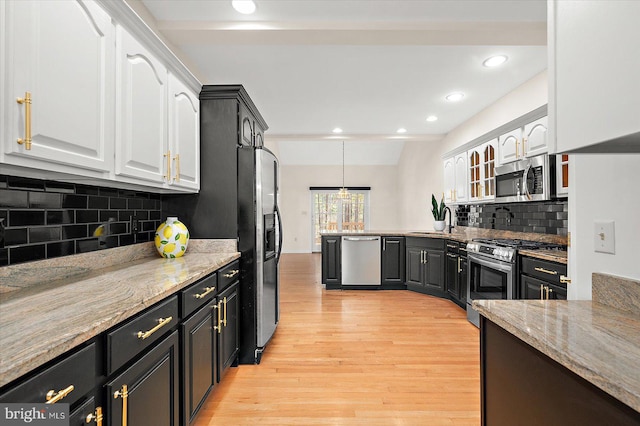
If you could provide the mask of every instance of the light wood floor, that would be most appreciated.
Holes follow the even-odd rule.
[[[259,365],[243,365],[233,368],[210,395],[195,422],[197,426],[218,425],[480,425],[479,331],[466,320],[465,312],[451,302],[407,291],[325,291],[320,281],[320,254],[284,254],[281,263],[281,318],[276,332]]]

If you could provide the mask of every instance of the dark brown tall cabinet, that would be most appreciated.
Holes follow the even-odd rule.
[[[178,216],[188,228],[192,238],[237,240],[241,258],[238,276],[240,290],[227,297],[227,317],[233,308],[240,324],[231,338],[221,337],[224,345],[219,349],[224,352],[228,349],[227,355],[236,354],[240,364],[258,364],[263,350],[257,351],[259,345],[257,333],[259,320],[258,309],[272,309],[259,299],[259,295],[270,294],[263,290],[263,286],[274,287],[278,285],[277,258],[261,258],[258,230],[262,231],[264,212],[257,212],[256,207],[259,201],[256,157],[259,151],[264,152],[264,133],[269,127],[242,85],[204,85],[200,94],[200,169],[202,186],[198,194],[163,196],[162,214]],[[219,360],[225,367],[235,363],[235,359]],[[258,272],[258,268],[262,268],[262,276]],[[226,333],[231,334],[231,330],[225,329]],[[277,172],[274,180],[277,184]]]

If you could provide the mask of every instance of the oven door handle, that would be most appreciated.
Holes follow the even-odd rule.
[[[499,261],[490,261],[470,253],[468,255],[468,261],[473,262],[486,267],[509,273],[512,272],[512,264],[505,264]]]

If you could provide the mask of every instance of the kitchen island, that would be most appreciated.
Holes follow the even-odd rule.
[[[526,300],[480,300],[473,303],[482,316],[481,335],[482,424],[558,425],[577,424],[597,424],[640,425],[640,295],[640,282],[594,273],[592,301]]]

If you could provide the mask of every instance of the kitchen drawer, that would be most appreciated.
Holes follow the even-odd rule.
[[[107,333],[107,375],[111,374],[160,338],[167,332],[178,324],[179,320],[178,313],[178,297],[175,295],[145,311],[116,329]]]
[[[59,400],[60,403],[67,403],[71,406],[95,388],[96,384],[97,371],[96,352],[96,345],[93,343],[88,346],[67,356],[56,362],[51,366],[47,367],[35,376],[0,396],[0,403],[12,402],[17,403],[46,403],[48,392],[57,393],[73,386],[72,390]]]
[[[239,260],[237,260],[219,270],[218,275],[218,280],[219,292],[224,290],[226,288],[231,284],[239,279],[240,275],[240,269]]]
[[[406,237],[406,246],[419,247],[417,248],[440,250],[445,250],[445,240],[440,238],[418,237]]]
[[[567,275],[567,266],[562,264],[524,256],[521,256],[521,273],[543,280],[547,282],[562,286],[567,286],[560,283],[560,275]]]
[[[453,253],[457,254],[459,251],[459,243],[456,241],[446,241],[446,249],[447,253]]]
[[[186,289],[182,290],[180,294],[181,318],[185,319],[188,316],[201,306],[215,297],[217,293],[217,274],[213,273],[194,284]]]

